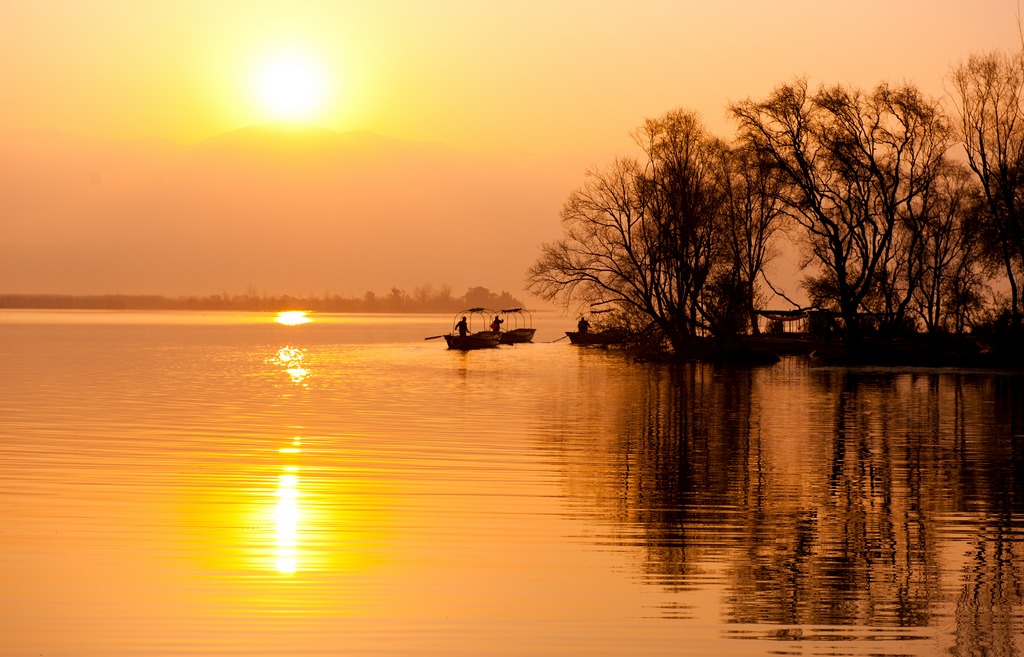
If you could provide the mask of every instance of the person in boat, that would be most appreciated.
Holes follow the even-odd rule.
[[[467,319],[464,315],[456,325],[456,328],[458,331],[460,337],[466,337],[468,333],[468,328]]]
[[[501,331],[501,325],[504,321],[496,315],[490,325],[490,330],[497,333]]]
[[[581,317],[578,323],[578,333],[588,333],[590,325],[586,318],[581,316]]]

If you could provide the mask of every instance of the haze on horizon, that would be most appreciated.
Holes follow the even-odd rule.
[[[363,3],[119,2],[115,0],[47,0],[5,6],[0,15],[0,255],[0,293],[238,294],[252,287],[268,294],[342,294],[447,285],[457,294],[477,285],[522,296],[523,276],[543,242],[558,237],[560,207],[590,167],[605,167],[615,156],[633,151],[630,134],[644,119],[680,106],[701,112],[712,132],[732,137],[725,110],[730,101],[764,96],[780,83],[805,75],[812,84],[841,83],[870,88],[885,80],[914,82],[926,93],[940,97],[949,68],[973,53],[1021,47],[1017,0],[831,3],[739,0],[729,3],[589,2],[495,4],[461,1]],[[265,128],[281,120],[313,127]]]

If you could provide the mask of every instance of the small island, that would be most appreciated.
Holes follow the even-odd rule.
[[[591,170],[584,184],[570,195],[561,212],[563,237],[545,245],[527,275],[529,292],[591,316],[596,328],[619,331],[622,343],[645,357],[742,363],[772,362],[784,353],[806,353],[823,362],[853,365],[907,365],[1021,367],[1024,363],[1021,285],[1024,281],[1024,205],[1022,199],[1024,160],[1024,112],[1011,92],[1024,70],[1023,58],[996,53],[971,58],[952,71],[953,112],[909,83],[882,83],[868,90],[841,85],[812,87],[805,78],[778,86],[768,97],[735,102],[727,109],[739,128],[731,142],[709,133],[697,113],[680,108],[645,121],[633,134],[642,156],[616,159],[608,168]],[[772,280],[772,262],[783,252],[800,260],[799,294]]]

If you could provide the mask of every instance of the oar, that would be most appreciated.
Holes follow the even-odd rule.
[[[548,341],[548,343],[552,343],[560,341],[565,339],[569,336],[566,335],[562,336],[562,337],[552,341]]]
[[[445,337],[444,335],[435,335],[437,336],[432,336],[424,338],[424,340],[430,340]]]

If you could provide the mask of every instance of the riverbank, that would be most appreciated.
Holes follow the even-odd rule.
[[[969,336],[925,335],[885,340],[869,336],[857,350],[851,349],[840,339],[793,333],[781,335],[738,336],[721,340],[699,338],[685,354],[670,353],[650,345],[626,346],[641,361],[691,361],[737,366],[765,366],[775,364],[788,355],[806,357],[813,366],[880,367],[974,368],[1024,371],[1024,347],[1011,343],[995,346],[986,345]]]

